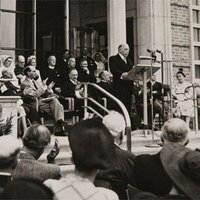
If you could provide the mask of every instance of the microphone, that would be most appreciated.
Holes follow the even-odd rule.
[[[161,53],[163,51],[156,49],[156,52]]]
[[[155,52],[155,51],[148,49],[147,50],[148,53],[152,53]]]

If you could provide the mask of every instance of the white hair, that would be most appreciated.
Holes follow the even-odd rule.
[[[123,115],[118,112],[114,111],[110,111],[108,115],[104,116],[102,123],[103,121],[103,123],[109,130],[113,136],[115,138],[119,136],[120,136],[121,133],[124,133],[126,125],[125,124],[125,120],[123,116]]]

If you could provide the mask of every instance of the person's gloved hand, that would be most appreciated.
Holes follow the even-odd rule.
[[[55,163],[55,159],[58,154],[59,154],[60,150],[60,145],[57,139],[55,139],[55,143],[53,148],[49,154],[47,155],[47,159],[48,163]]]

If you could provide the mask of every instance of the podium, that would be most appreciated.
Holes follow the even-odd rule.
[[[152,65],[153,66],[146,64],[138,64],[132,68],[128,73],[128,76],[125,78],[128,80],[136,80],[140,77],[142,77],[143,81],[143,113],[144,125],[147,125],[148,123],[148,115],[147,96],[147,79],[151,77],[151,75],[153,74],[161,68],[160,66]],[[152,73],[151,72],[151,66],[152,68]]]
[[[0,103],[2,110],[0,118],[2,121],[2,123],[6,123],[5,122],[10,116],[14,117],[12,118],[12,122],[11,135],[12,135],[16,137],[17,137],[17,110],[16,105],[17,107],[17,101],[22,98],[19,96],[0,96]]]

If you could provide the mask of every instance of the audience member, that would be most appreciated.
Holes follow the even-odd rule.
[[[163,197],[165,198],[162,199],[199,199],[200,195],[200,153],[187,148],[180,144],[176,143],[169,143],[164,145],[163,149],[161,150],[160,157],[163,167],[168,175],[172,181],[172,187],[169,194]]]
[[[193,101],[192,99],[193,95],[192,88],[188,88],[189,87],[193,85],[192,84],[186,81],[185,78],[186,77],[185,73],[181,67],[177,73],[176,72],[176,77],[178,81],[178,83],[174,85],[174,87],[172,90],[172,98],[174,99],[175,107],[173,110],[173,113],[175,117],[179,117],[186,121],[186,122],[189,126],[190,120],[190,118],[195,116],[194,115]],[[188,87],[187,92],[186,89]]]
[[[91,82],[95,83],[96,81],[95,76],[94,78],[94,73],[91,72],[88,67],[88,61],[86,60],[81,60],[80,63],[80,65],[78,69],[79,69],[78,71],[79,77],[78,75],[78,80],[81,82]]]
[[[136,185],[135,186],[139,189],[144,191],[153,193],[153,194],[161,196],[169,193],[170,189],[171,189],[172,183],[170,178],[165,171],[162,165],[160,158],[160,151],[159,153],[152,155],[146,154],[140,155],[135,157],[134,163],[135,175],[135,181]],[[164,144],[166,144],[170,142],[173,143],[178,143],[182,145],[183,146],[187,144],[188,142],[188,136],[189,128],[187,124],[182,120],[177,118],[174,118],[169,120],[164,123],[161,136],[161,140],[162,140]]]
[[[100,71],[101,73],[104,69],[105,71],[105,66],[104,62],[105,64],[105,59],[103,55],[101,55],[103,54],[99,52],[95,52],[92,56],[93,60],[94,58],[95,65],[96,63],[97,68],[94,72],[94,74],[97,80],[98,83],[99,81],[99,77]]]
[[[160,82],[156,81],[156,76],[157,75],[153,74],[149,81],[147,82],[147,86],[148,94],[147,92],[148,104],[148,124],[149,128],[155,128],[154,125],[154,120],[152,125],[152,118],[151,97],[151,86],[152,88],[152,92],[153,114],[153,121],[157,112],[161,114],[162,106],[162,84]]]
[[[114,139],[116,155],[116,162],[115,166],[113,166],[105,170],[99,170],[95,179],[95,185],[98,186],[107,187],[107,185],[110,185],[112,190],[116,192],[118,195],[120,200],[121,199],[127,199],[126,191],[127,187],[127,183],[128,184],[134,185],[134,158],[135,156],[130,152],[124,150],[120,148],[120,144],[121,145],[123,140],[123,136],[125,132],[125,121],[123,115],[115,111],[110,111],[110,113],[103,118],[103,122],[104,124],[108,129],[111,133]]]
[[[9,135],[4,135],[6,136],[0,136],[0,195],[2,192],[4,187],[8,182],[12,180],[12,178],[11,174],[14,169],[17,165],[18,160],[18,156],[20,151],[21,146],[22,146],[19,140],[14,137]]]
[[[16,63],[14,71],[16,76],[18,80],[18,81],[19,86],[24,79],[25,78],[24,73],[25,61],[25,57],[22,55],[18,55],[16,59]]]
[[[56,124],[55,131],[55,135],[64,135],[65,130],[64,123],[64,109],[62,105],[57,98],[52,89],[55,83],[51,82],[47,87],[46,83],[47,79],[43,81],[38,80],[36,81],[33,79],[37,76],[35,67],[31,66],[27,66],[24,72],[26,76],[25,80],[23,81],[21,85],[21,89],[23,92],[24,96],[28,95],[31,96],[38,98],[39,102],[39,107],[40,111],[43,111],[51,115],[53,115],[54,120]],[[33,106],[36,102],[34,101],[28,103]]]
[[[50,55],[47,60],[48,65],[41,70],[42,81],[43,80],[47,79],[47,85],[48,85],[52,82],[56,83],[55,84],[53,88],[56,93],[60,93],[61,92],[60,89],[60,76],[58,72],[58,70],[56,66],[56,57],[54,55]]]
[[[94,75],[94,71],[97,69],[97,65],[95,64],[94,59],[89,56],[89,53],[87,48],[85,47],[81,49],[81,53],[80,57],[79,57],[76,59],[77,67],[78,70],[81,65],[81,61],[84,60],[86,60],[88,65],[88,70],[89,68],[90,73]]]
[[[106,199],[118,199],[117,195],[113,191],[103,188],[99,187],[95,187],[93,183],[95,177],[98,169],[106,169],[114,165],[115,161],[115,155],[114,142],[112,136],[106,127],[102,123],[100,120],[94,119],[88,119],[79,122],[73,126],[69,134],[69,141],[70,147],[72,151],[72,159],[75,165],[75,174],[69,174],[65,177],[58,180],[48,180],[44,183],[54,191],[56,199],[97,199],[101,200]]]
[[[98,83],[99,87],[100,86],[108,92],[112,94],[113,92],[113,87],[111,81],[111,76],[110,78],[111,73],[105,70],[103,70],[103,71],[99,73],[99,77],[100,81]]]
[[[59,74],[61,79],[61,83],[66,80],[67,77],[66,72],[68,68],[68,60],[70,57],[70,51],[67,49],[66,49],[62,51],[62,54],[58,61],[58,66]]]
[[[14,67],[13,58],[10,56],[4,55],[2,59],[3,66],[0,68],[0,77],[2,77],[2,71],[5,70],[9,71],[10,73],[11,75],[12,73],[11,79],[16,79],[17,81],[17,79],[14,72]]]
[[[114,94],[118,99],[122,101],[126,108],[129,113],[131,112],[131,101],[133,89],[133,81],[127,80],[128,72],[129,71],[132,69],[132,65],[128,58],[127,58],[129,54],[130,49],[128,44],[120,44],[118,48],[118,54],[109,58],[109,65],[111,72],[113,75],[113,90]]]
[[[44,181],[50,178],[58,179],[61,175],[60,167],[53,164],[42,163],[36,160],[42,155],[42,154],[47,146],[49,145],[51,140],[51,136],[49,130],[49,129],[42,125],[36,124],[31,126],[30,126],[25,133],[24,137],[22,139],[23,145],[22,150],[20,153],[19,161],[16,168],[15,169],[12,174],[14,179],[21,178],[33,178],[38,179],[42,181]]]
[[[34,79],[35,80],[40,80],[41,81],[42,80],[41,77],[40,71],[37,69],[36,69],[37,67],[37,63],[36,56],[34,55],[32,55],[28,57],[27,60],[27,65],[25,66],[33,66],[36,70],[36,75],[37,74]]]
[[[7,184],[4,189],[2,197],[3,199],[22,200],[20,199],[29,200],[44,200],[42,199],[49,200],[53,200],[53,197],[54,195],[50,188],[49,188],[42,183],[41,181],[34,179],[17,179],[19,180],[15,180]]]

